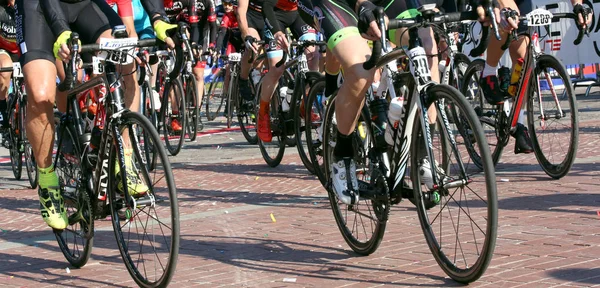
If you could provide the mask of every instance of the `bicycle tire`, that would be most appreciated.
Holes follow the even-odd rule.
[[[276,167],[281,163],[286,147],[285,142],[286,136],[284,123],[281,123],[282,113],[280,110],[280,106],[278,94],[272,97],[270,105],[271,105],[270,110],[271,129],[273,132],[273,137],[271,143],[265,143],[259,138],[258,143],[261,154],[266,163],[271,167]],[[270,146],[274,146],[273,152],[269,152]],[[260,101],[260,97],[256,97],[256,102]],[[277,89],[275,93],[279,93]],[[258,90],[260,92],[260,86]]]
[[[213,121],[218,115],[222,107],[225,100],[224,94],[224,80],[226,69],[221,69],[213,77],[211,82],[210,82],[208,91],[206,97],[205,109],[208,122],[209,121]],[[216,95],[220,95],[220,100],[216,98],[216,102],[219,103],[215,111],[211,109],[214,103]],[[216,90],[219,89],[219,83],[221,83],[221,90],[219,94]]]
[[[84,266],[90,258],[93,245],[94,223],[94,212],[86,182],[83,177],[84,170],[79,155],[82,155],[80,146],[74,129],[70,122],[62,122],[62,129],[57,129],[59,137],[57,139],[60,146],[67,146],[65,141],[69,142],[72,151],[65,151],[59,147],[54,165],[60,184],[69,221],[71,228],[60,231],[55,230],[55,236],[62,252],[69,263],[75,267],[79,268]],[[72,238],[74,243],[70,246],[69,242]],[[82,252],[78,250],[79,246],[83,246]],[[81,245],[77,242],[80,237]],[[79,221],[75,221],[77,217],[80,217]],[[70,176],[67,171],[71,170]]]
[[[233,121],[233,111],[235,108],[237,113],[236,105],[239,98],[235,97],[239,95],[234,94],[235,87],[232,83],[238,83],[239,76],[235,76],[237,77],[232,77],[230,80],[228,89],[226,105],[227,109],[226,118],[227,128],[231,128]]]
[[[327,181],[324,163],[323,145],[322,140],[319,139],[319,129],[324,130],[318,126],[322,126],[325,113],[325,106],[321,102],[321,98],[324,94],[325,84],[325,80],[323,79],[315,82],[312,86],[308,94],[307,105],[306,107],[310,107],[311,112],[315,113],[320,116],[316,121],[312,121],[311,129],[305,129],[305,136],[307,144],[307,148],[311,162],[313,165],[315,174],[323,186],[325,187]]]
[[[157,111],[154,100],[153,91],[150,87],[148,81],[145,81],[142,86],[144,93],[142,93],[144,99],[142,99],[143,109],[144,115],[151,123],[154,127],[158,129],[158,123],[159,119]],[[153,145],[146,145],[146,141],[142,141],[143,143],[145,156],[147,161],[148,169],[152,170],[154,166],[156,159],[156,155],[152,149]],[[145,135],[141,136],[146,139]],[[152,141],[149,138],[148,141]]]
[[[186,127],[187,128],[190,141],[195,141],[197,136],[200,119],[200,114],[198,102],[198,99],[200,99],[197,94],[197,83],[194,75],[187,75],[186,85],[186,89],[185,94],[187,99],[186,102],[186,110],[188,111],[188,115],[186,115],[186,119],[188,119]],[[191,107],[187,105],[192,105]]]
[[[490,146],[494,167],[499,161],[506,143],[508,135],[503,136],[501,125],[503,113],[502,106],[489,105],[484,98],[481,89],[477,88],[477,91],[473,91],[470,80],[474,79],[476,85],[479,87],[479,80],[485,64],[484,59],[477,59],[471,62],[464,75],[461,93],[469,100],[472,107],[474,108],[486,135],[487,142]],[[467,148],[469,154],[476,165],[483,169],[480,159],[482,157],[476,152],[470,137],[464,137],[465,141],[469,141]],[[452,115],[457,124],[460,135],[467,136],[469,133],[469,127],[465,127],[460,119],[461,115]]]
[[[121,133],[127,128],[130,134],[131,144],[133,150],[130,164],[132,168],[126,168],[127,172],[137,174],[138,179],[144,183],[153,183],[148,186],[149,190],[144,197],[151,199],[150,195],[158,200],[145,205],[139,197],[135,205],[129,205],[123,201],[124,197],[119,190],[119,182],[123,188],[123,179],[119,180],[114,168],[117,160],[121,167],[123,159],[117,155],[118,145],[112,145],[109,155],[109,175],[108,179],[109,203],[112,224],[118,248],[129,274],[140,287],[166,287],[172,278],[175,272],[179,253],[180,231],[179,215],[175,181],[167,154],[163,145],[154,144],[158,162],[153,172],[156,179],[152,180],[149,172],[141,162],[142,157],[139,145],[134,142],[138,141],[134,131],[142,130],[152,139],[152,143],[160,143],[160,137],[149,121],[139,113],[126,111],[121,115],[118,127],[111,127],[110,133],[119,133],[114,139],[118,142],[122,142]],[[161,252],[167,250],[160,255],[156,254],[155,260],[163,256],[169,258],[153,265],[156,273],[157,265],[164,269],[153,278],[141,273],[149,273],[145,261],[150,261],[141,256],[142,251]],[[162,238],[142,232],[146,235],[139,238],[128,234],[139,232],[139,229],[130,229],[126,232],[125,226],[137,225],[138,221],[144,229],[151,225],[158,224],[160,229],[152,228],[152,232],[163,233]],[[165,238],[164,245],[151,243]],[[168,214],[168,219],[161,219],[158,213]],[[165,231],[170,235],[170,243],[166,238]],[[135,246],[132,242],[137,240],[142,241]],[[171,223],[171,227],[164,228],[160,225],[166,225]],[[138,219],[147,215],[149,219],[143,220]],[[156,188],[159,184],[166,185],[166,187]],[[144,245],[151,246],[144,249]],[[135,252],[139,245],[139,252]],[[142,264],[144,269],[139,269]],[[162,168],[162,173],[158,171]],[[143,211],[148,207],[148,211]],[[164,211],[170,209],[168,213]],[[127,178],[133,175],[129,174]],[[135,124],[136,128],[132,128]]]
[[[13,123],[17,122],[16,123],[17,130],[12,127],[9,130],[10,141],[11,145],[9,151],[11,164],[13,175],[16,180],[20,180],[22,175],[22,159],[21,144],[22,146],[20,132],[23,131],[23,124],[21,120],[20,116],[16,115],[19,111],[16,110],[16,108],[13,108]],[[17,95],[12,96],[17,98]]]
[[[467,55],[459,52],[454,55],[454,66],[449,68],[451,69],[449,80],[449,85],[455,87],[457,90],[462,91],[462,85],[464,77],[466,73],[466,69],[470,66],[471,62]],[[453,78],[453,71],[457,70],[458,79]]]
[[[23,127],[21,131],[22,135],[24,150],[25,166],[31,188],[33,189],[37,188],[38,184],[38,179],[37,166],[30,142],[28,141],[25,127]],[[26,111],[27,101],[24,95],[20,108],[21,122],[25,124],[26,115]]]
[[[299,156],[303,164],[310,174],[315,174],[315,169],[308,153],[308,147],[306,141],[306,135],[305,131],[307,128],[307,115],[312,118],[312,113],[307,113],[307,98],[305,80],[301,77],[297,79],[296,88],[293,94],[291,102],[293,106],[291,109],[293,110],[294,127],[296,144]]]
[[[534,72],[528,86],[528,128],[535,155],[540,165],[546,174],[555,179],[559,179],[565,176],[570,170],[576,158],[578,145],[579,133],[579,126],[578,107],[576,99],[576,95],[572,85],[571,80],[564,66],[558,59],[551,55],[539,55]],[[540,143],[544,142],[543,135],[550,130],[547,126],[539,132],[535,129],[539,127],[537,121],[541,118],[541,114],[534,115],[536,104],[534,101],[540,100],[532,95],[536,92],[535,86],[539,88],[539,85],[532,85],[541,71],[549,68],[557,72],[562,81],[565,90],[564,92],[567,97],[568,110],[564,111],[567,107],[560,105],[562,112],[570,113],[569,117],[571,124],[569,141],[557,141],[560,143],[568,143],[568,149],[549,149],[550,151],[555,150],[561,150],[560,155],[565,155],[564,159],[556,164],[554,162],[554,157],[547,157]],[[554,120],[558,121],[557,117],[566,118],[568,117],[560,116],[555,107],[555,113]],[[557,105],[552,101],[545,101],[546,102]],[[549,111],[544,114],[547,116]],[[537,91],[538,95],[541,92]]]
[[[248,143],[254,145],[258,143],[259,139],[258,139],[256,118],[258,107],[256,106],[250,111],[238,111],[237,116],[239,125],[242,133],[244,137]],[[237,88],[233,88],[236,90],[235,93],[238,93]]]
[[[326,186],[331,207],[336,223],[344,239],[353,251],[361,255],[369,255],[376,251],[384,236],[390,209],[389,198],[389,188],[383,173],[376,169],[372,171],[368,170],[370,161],[369,150],[374,148],[374,137],[368,109],[362,109],[357,125],[364,123],[363,127],[366,131],[364,140],[359,132],[355,132],[354,147],[356,164],[358,169],[363,173],[356,176],[359,182],[359,187],[363,186],[360,182],[366,182],[360,179],[360,175],[365,177],[362,179],[372,178],[365,184],[374,189],[378,189],[382,199],[378,200],[360,197],[358,204],[346,205],[340,201],[330,182]],[[335,143],[335,136],[337,129],[334,125],[336,92],[330,98],[325,114],[324,123],[324,134],[323,138],[326,143]],[[332,167],[334,147],[327,144],[324,148],[325,159],[324,163],[325,167]],[[348,225],[349,217],[344,212],[355,212],[354,217],[356,224]],[[367,222],[368,227],[358,228],[354,231],[355,226]],[[330,171],[326,168],[326,177],[330,180]],[[372,213],[376,215],[368,215],[363,218],[366,213]],[[363,230],[365,241],[360,235]],[[369,218],[374,222],[368,222]],[[372,229],[369,233],[367,228]],[[359,217],[360,221],[355,219]]]
[[[474,164],[471,171],[469,163],[464,163],[457,146],[445,160],[450,161],[454,158],[460,163],[446,166],[441,178],[447,179],[444,183],[457,183],[465,180],[462,175],[460,167],[465,167],[464,172],[475,173],[469,177],[469,182],[464,182],[453,188],[446,188],[443,184],[430,190],[432,194],[438,193],[441,202],[439,212],[434,209],[429,210],[425,208],[422,188],[424,184],[416,185],[414,183],[422,183],[419,156],[411,157],[411,174],[414,196],[417,201],[417,209],[420,223],[427,243],[436,261],[445,273],[457,282],[464,283],[470,283],[480,278],[487,268],[493,256],[497,234],[498,208],[496,189],[495,173],[492,158],[477,116],[463,95],[454,88],[447,85],[436,85],[428,89],[428,102],[422,106],[427,107],[438,101],[451,102],[453,109],[460,109],[460,113],[472,128],[483,166],[483,177],[476,175],[481,175],[480,169]],[[439,220],[439,233],[442,234],[447,226],[458,223],[459,227],[447,230],[456,232],[465,221],[480,221],[467,227],[467,233],[459,233],[455,236],[445,236],[442,242],[442,236],[436,237],[438,228],[434,227],[436,223],[431,223],[428,213],[432,213],[433,222]],[[468,242],[459,239],[472,230],[474,234],[477,229],[482,232],[484,238],[483,243],[479,245],[475,236]],[[423,123],[419,112],[415,117],[412,139],[418,139],[419,130]],[[421,141],[414,140],[411,145],[411,156],[419,155],[420,149],[425,143]],[[442,220],[445,216],[443,209],[447,209],[449,217],[456,214],[462,222],[454,220]],[[441,125],[442,133],[452,140],[452,130],[447,130],[445,125]],[[460,218],[461,212],[468,213],[477,209],[486,209],[484,211]],[[463,247],[473,247],[479,251],[476,252],[463,252]],[[479,185],[486,191],[479,194],[472,187]],[[463,262],[465,267],[458,267],[456,257],[461,257]],[[456,252],[457,248],[461,249],[460,254],[452,257],[446,254]],[[467,262],[466,257],[477,257],[473,264]],[[457,173],[457,177],[463,178],[457,180],[449,176],[453,171]],[[468,185],[468,191],[463,191],[456,195],[458,189],[463,188]],[[473,200],[467,200],[468,194],[476,194]],[[438,149],[432,149],[434,160],[438,160],[435,154]],[[461,202],[454,204],[449,201],[457,202],[456,198]],[[436,109],[440,112],[439,105],[435,105]],[[454,208],[458,213],[449,212]],[[454,192],[448,190],[456,188]],[[486,226],[482,230],[483,222]],[[487,199],[483,199],[483,193]]]
[[[161,107],[163,111],[162,119],[163,117],[164,139],[167,149],[171,156],[176,156],[181,150],[184,140],[186,121],[185,104],[182,85],[179,79],[167,81],[163,98],[163,107]],[[174,117],[172,114],[172,108],[170,112],[168,108],[169,98],[169,93],[172,87],[174,90],[174,99],[177,104],[178,102],[178,114]],[[173,118],[176,118],[179,122],[181,126],[181,132],[173,132],[170,124]],[[171,139],[175,139],[172,143]]]

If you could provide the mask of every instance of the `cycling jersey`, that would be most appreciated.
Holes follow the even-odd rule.
[[[150,19],[143,7],[140,0],[107,0],[107,1],[119,15],[121,17],[133,17],[135,29],[139,39],[154,39],[155,37],[154,31],[150,23]]]
[[[15,12],[14,7],[10,6],[0,6],[0,49],[1,49],[13,54],[19,54],[18,48],[16,43],[16,39],[15,16]]]
[[[221,52],[223,47],[227,41],[227,48],[224,55],[229,55],[229,53],[240,50],[243,43],[237,20],[236,14],[232,11],[224,15],[222,19],[221,24],[218,35],[216,51]]]
[[[205,25],[208,24],[210,32],[209,37],[211,46],[214,47],[216,40],[216,16],[213,2],[210,0],[164,0],[164,5],[167,15],[172,23],[176,23],[178,21],[183,21],[188,22],[191,26],[191,38],[192,42],[203,46],[203,39],[204,41],[203,33]]]

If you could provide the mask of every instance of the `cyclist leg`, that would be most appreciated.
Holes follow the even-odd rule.
[[[252,63],[248,63],[252,56],[252,52],[251,49],[246,49],[243,55],[241,62],[241,69],[239,77],[239,92],[242,97],[245,101],[249,102],[253,101],[253,96],[248,81],[250,69],[252,68]],[[248,35],[253,37],[258,40],[262,39],[258,31],[263,31],[264,27],[264,22],[262,14],[260,12],[250,9],[249,9],[246,14],[248,25]],[[254,55],[255,57],[258,55]]]
[[[17,41],[21,49],[21,56],[20,61],[23,68],[26,89],[28,94],[26,127],[28,138],[33,150],[38,168],[39,182],[38,192],[40,200],[40,211],[45,222],[52,228],[61,230],[67,227],[68,221],[63,199],[60,193],[59,180],[52,164],[52,154],[54,143],[55,128],[54,123],[53,108],[55,97],[56,77],[55,60],[52,50],[54,39],[53,34],[42,12],[39,1],[35,0],[30,1],[18,0],[16,4],[16,18],[24,21],[17,21]]]
[[[514,152],[515,154],[526,153],[532,153],[533,151],[532,143],[528,133],[528,130],[525,123],[527,119],[526,116],[527,112],[525,104],[521,109],[518,119],[517,128],[512,135],[515,139],[515,145]],[[520,37],[512,42],[509,47],[509,51],[512,63],[512,67],[511,71],[514,71],[515,65],[519,59],[523,59],[525,58],[529,42],[528,37]],[[525,15],[533,10],[531,1],[522,1],[517,5],[521,15]],[[517,30],[517,33],[527,32],[528,27],[522,23],[520,23]],[[527,103],[527,93],[525,93],[523,99],[522,98],[523,103]],[[510,77],[506,80],[510,81]]]
[[[0,128],[4,129],[8,128],[9,121],[7,112],[8,106],[7,101],[7,97],[9,93],[9,90],[12,74],[11,72],[4,72],[0,74]],[[0,48],[0,67],[12,67],[13,63],[10,54],[6,51]]]
[[[299,15],[297,11],[292,11],[296,18],[290,26],[289,26],[291,31],[295,38],[301,41],[316,41],[317,39],[316,30],[312,27],[304,22]],[[308,65],[309,71],[319,71],[319,64],[320,56],[318,50],[319,48],[315,46],[312,46],[305,49],[305,54],[307,58]]]
[[[366,40],[361,37],[357,27],[357,18],[353,11],[345,2],[334,0],[302,0],[298,2],[299,11],[305,22],[318,29],[325,35],[329,49],[341,65],[344,72],[344,81],[339,89],[335,103],[337,126],[338,131],[336,145],[334,149],[334,159],[330,174],[333,188],[340,200],[347,204],[355,203],[359,200],[358,185],[356,178],[356,165],[353,158],[354,152],[352,144],[356,123],[365,99],[365,94],[373,78],[374,70],[365,70],[362,65],[369,57],[371,51]],[[326,15],[322,11],[335,11],[336,17],[330,16],[331,12]]]

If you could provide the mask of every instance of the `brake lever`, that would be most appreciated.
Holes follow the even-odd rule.
[[[492,21],[492,27],[494,31],[494,34],[497,40],[500,41],[501,39],[500,32],[499,34],[499,29],[495,13],[494,14],[494,9],[493,5],[489,5],[486,10],[490,17]]]

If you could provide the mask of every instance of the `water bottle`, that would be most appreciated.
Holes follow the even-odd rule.
[[[510,85],[508,89],[509,94],[514,98],[516,94],[518,89],[518,82],[521,75],[521,71],[524,64],[524,60],[523,58],[519,58],[515,64],[515,66],[510,79]]]
[[[254,69],[251,73],[251,78],[255,86],[259,83],[261,77],[261,73],[258,70]]]
[[[388,122],[385,132],[385,140],[389,145],[393,145],[395,138],[395,134],[399,127],[399,123],[404,113],[403,108],[404,97],[397,97],[392,99],[390,104],[387,118]]]
[[[280,100],[282,104],[282,111],[285,112],[289,111],[290,108],[289,103],[286,98],[287,98],[287,95],[288,87],[286,86],[279,88],[279,94]]]
[[[382,147],[386,146],[386,142],[385,137],[387,122],[387,111],[388,103],[386,99],[379,99],[379,98],[369,103],[369,108],[371,115],[372,121],[374,125],[373,129],[374,131],[374,135],[376,139],[377,146]]]

